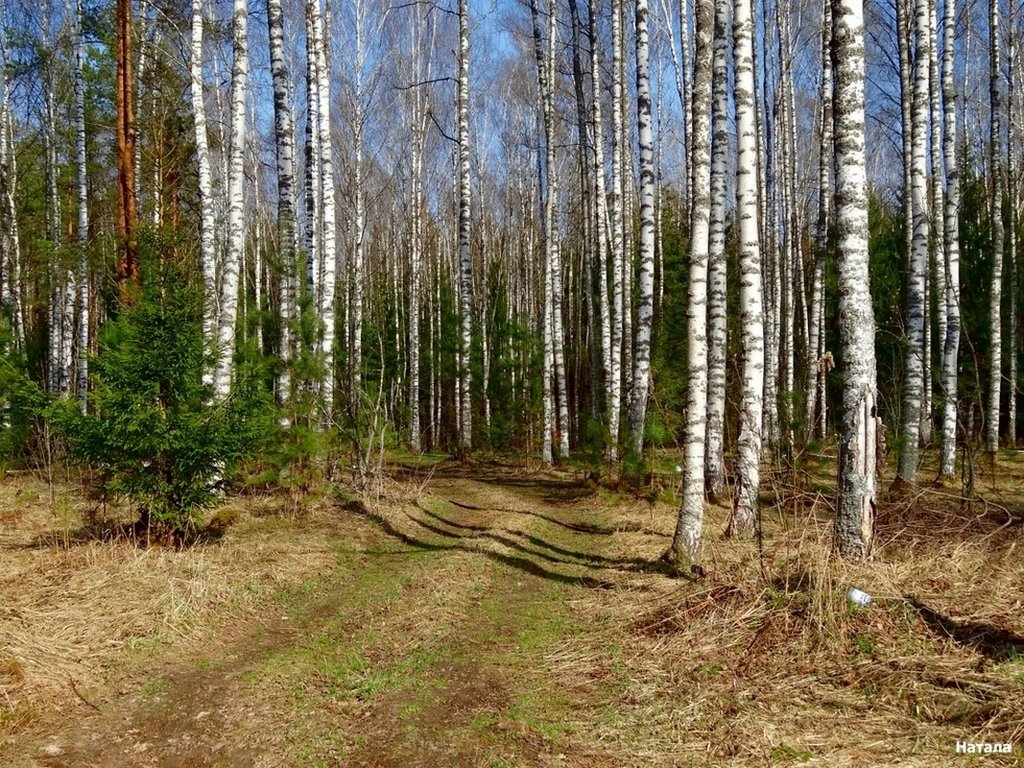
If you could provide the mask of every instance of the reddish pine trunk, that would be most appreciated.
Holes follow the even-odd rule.
[[[118,169],[119,211],[119,232],[122,250],[118,270],[118,280],[122,298],[127,297],[129,285],[137,283],[139,271],[135,237],[137,217],[137,201],[135,197],[134,159],[135,155],[135,136],[131,42],[131,0],[116,0],[116,56],[117,60],[115,104],[116,112],[116,157]]]

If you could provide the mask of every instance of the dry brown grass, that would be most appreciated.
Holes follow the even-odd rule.
[[[262,604],[273,591],[294,586],[334,561],[334,554],[321,529],[337,524],[333,517],[315,510],[294,523],[275,516],[257,517],[276,511],[270,500],[233,502],[227,506],[234,528],[221,540],[182,549],[139,546],[117,533],[126,516],[113,509],[102,520],[76,487],[58,487],[52,496],[45,484],[27,475],[0,484],[0,736],[17,730],[42,714],[64,711],[113,693],[108,686],[129,671],[133,650],[141,646],[171,645],[184,654],[208,641],[218,628]],[[287,525],[294,535],[279,535]]]
[[[933,767],[970,759],[955,754],[956,740],[1024,743],[1024,568],[1020,520],[1005,510],[1015,489],[1002,487],[1002,504],[979,502],[966,506],[948,492],[927,490],[879,504],[878,549],[871,563],[849,563],[832,554],[830,500],[813,492],[797,496],[787,488],[764,502],[763,545],[723,538],[729,510],[713,506],[706,521],[704,562],[709,575],[701,581],[650,579],[645,591],[590,592],[578,602],[577,610],[602,618],[590,639],[549,659],[557,671],[554,686],[569,686],[593,708],[581,721],[605,722],[594,737],[636,757],[630,765],[764,765],[816,759],[825,765],[891,765]],[[607,511],[622,530],[613,544],[621,555],[656,558],[665,541],[629,532],[627,522],[640,519],[669,536],[676,510],[639,504]],[[851,609],[844,595],[854,585],[876,598],[867,609]],[[989,764],[1017,764],[1019,753],[1011,759],[988,756]],[[607,650],[613,636],[622,649]]]
[[[871,563],[848,563],[832,556],[830,500],[816,492],[779,486],[763,497],[763,543],[723,539],[729,509],[711,506],[705,526],[704,580],[669,579],[656,565],[675,524],[673,505],[585,493],[559,475],[509,473],[492,481],[437,477],[426,494],[418,483],[386,483],[372,513],[341,515],[324,508],[293,522],[280,517],[272,504],[253,499],[231,502],[222,518],[234,520],[224,539],[180,551],[84,536],[80,529],[90,510],[70,486],[51,497],[45,486],[27,477],[0,486],[0,739],[58,710],[80,709],[123,682],[133,649],[165,645],[175,655],[212,643],[230,644],[230,621],[266,607],[269,593],[298,584],[328,569],[339,541],[374,545],[357,566],[381,569],[363,585],[367,605],[321,631],[370,627],[354,646],[366,664],[388,666],[417,648],[468,642],[481,596],[503,584],[514,594],[554,582],[572,605],[572,641],[538,653],[529,670],[500,669],[509,702],[524,691],[565,720],[566,736],[556,749],[571,755],[566,766],[738,766],[798,764],[920,767],[969,764],[954,754],[955,740],[1024,741],[1024,561],[1020,551],[1023,464],[1009,459],[988,500],[966,505],[946,490],[924,489],[879,503],[877,555]],[[270,734],[289,712],[288,687],[239,705]],[[387,560],[381,543],[397,538],[420,548],[428,556]],[[875,596],[871,607],[853,611],[844,596],[853,585]],[[341,716],[335,702],[308,721],[324,731]],[[492,651],[485,638],[476,638],[480,659]],[[403,693],[384,694],[399,712]],[[267,678],[289,680],[289,664]],[[998,757],[986,757],[984,765],[1010,764]],[[442,665],[431,674],[442,676],[454,667]],[[395,591],[377,589],[384,579]]]

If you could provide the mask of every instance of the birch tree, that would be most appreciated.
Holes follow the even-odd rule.
[[[280,0],[266,0],[270,61],[273,89],[275,141],[277,165],[277,230],[280,271],[280,312],[281,330],[279,355],[282,365],[277,384],[278,395],[281,402],[289,402],[291,384],[290,363],[295,353],[293,336],[297,317],[297,252],[298,248],[296,215],[294,122],[291,105],[290,77],[284,47],[284,23]]]
[[[200,256],[204,295],[203,328],[204,347],[212,352],[217,347],[220,301],[217,292],[216,269],[215,210],[212,186],[211,165],[209,153],[203,81],[203,49],[204,21],[202,0],[193,0],[191,26],[190,91],[194,124],[200,210]],[[212,369],[204,369],[204,385],[213,386],[214,375]]]
[[[876,382],[873,317],[868,266],[868,222],[864,144],[864,25],[862,0],[832,0],[833,31],[832,54],[835,80],[834,125],[836,168],[837,257],[840,345],[843,362],[843,409],[839,467],[839,497],[837,505],[836,538],[838,549],[846,557],[861,559],[870,555],[873,535],[875,500],[876,435]]]
[[[730,24],[728,0],[717,0],[715,7],[712,77],[712,149],[711,162],[708,284],[709,342],[707,356],[707,416],[705,462],[705,484],[708,495],[713,499],[721,497],[725,489],[724,433],[726,390],[727,314],[726,204],[727,155],[729,150],[728,77],[728,52]]]
[[[612,321],[611,342],[612,346],[611,379],[608,385],[609,413],[609,436],[608,457],[611,462],[617,461],[621,408],[622,378],[625,337],[624,283],[625,279],[624,251],[625,243],[624,185],[623,108],[624,102],[622,68],[623,53],[622,10],[622,0],[611,0],[612,34],[612,185],[610,196],[612,207]]]
[[[633,453],[638,456],[642,454],[650,380],[651,358],[651,339],[654,310],[655,234],[655,177],[653,144],[652,99],[650,84],[650,53],[647,0],[636,0],[636,54],[637,117],[640,164],[640,196],[639,289],[630,416],[630,427]]]
[[[989,83],[990,105],[989,162],[991,228],[991,250],[992,266],[989,293],[989,325],[990,331],[989,354],[989,389],[985,425],[985,443],[987,452],[994,453],[999,449],[999,438],[1002,368],[1002,324],[1001,313],[1002,291],[1003,253],[1004,245],[1002,163],[1003,142],[1001,125],[1002,117],[1000,26],[1000,0],[989,0],[989,46],[990,72]]]
[[[910,192],[913,227],[908,269],[907,298],[907,345],[905,357],[905,375],[902,408],[902,445],[898,469],[898,480],[912,485],[916,482],[919,460],[919,439],[924,390],[925,324],[926,277],[928,261],[928,234],[926,146],[928,121],[930,23],[927,0],[914,0],[914,28],[916,43],[914,55],[911,121],[903,130],[909,130],[911,137],[911,183]]]
[[[733,22],[734,26],[735,76],[734,93],[738,140],[737,177],[737,214],[739,222],[740,268],[740,303],[743,358],[741,380],[740,430],[737,445],[737,488],[729,530],[732,535],[745,536],[754,535],[757,519],[757,500],[760,484],[765,366],[764,316],[762,298],[761,251],[759,239],[757,177],[757,141],[754,108],[754,74],[752,60],[753,23],[750,0],[735,0]]]
[[[958,358],[961,326],[959,262],[959,164],[957,159],[956,106],[956,93],[953,80],[954,64],[954,36],[956,20],[956,0],[945,0],[943,23],[944,32],[942,66],[943,119],[943,149],[946,178],[944,221],[944,247],[946,325],[944,331],[942,371],[942,438],[940,462],[940,477],[948,480],[953,477],[955,465],[957,421]]]
[[[412,88],[412,164],[411,173],[412,197],[408,310],[408,398],[410,417],[410,448],[415,451],[421,450],[420,386],[420,300],[424,251],[424,217],[425,191],[424,156],[429,104],[424,84],[430,79],[430,66],[429,53],[424,50],[428,37],[432,48],[435,27],[431,21],[427,30],[427,15],[414,8],[416,20],[412,28],[412,72],[417,87]]]
[[[248,56],[247,23],[248,8],[246,0],[233,0],[232,41],[233,54],[231,84],[231,139],[228,184],[228,247],[221,275],[221,297],[217,331],[216,361],[213,379],[214,396],[220,399],[227,397],[231,387],[235,346],[235,333],[238,308],[239,280],[245,245],[244,155],[246,132],[246,97],[248,86]]]
[[[472,310],[473,276],[471,252],[471,199],[469,113],[469,17],[468,0],[459,0],[459,37],[457,107],[458,121],[458,175],[459,205],[458,210],[459,294],[461,333],[459,352],[459,453],[466,457],[472,444],[472,411],[471,392],[472,376],[470,362],[472,331]]]
[[[601,330],[602,365],[604,374],[606,413],[610,422],[613,383],[615,374],[612,307],[609,298],[608,272],[609,268],[608,249],[611,237],[605,179],[605,144],[602,111],[601,71],[596,21],[596,3],[591,1],[589,11],[589,29],[592,90],[591,111],[591,123],[593,138],[593,171],[595,190],[595,223],[599,278],[598,284]]]
[[[1007,380],[1008,384],[1007,435],[1010,447],[1016,447],[1017,423],[1018,373],[1018,321],[1019,316],[1018,297],[1019,293],[1017,252],[1019,219],[1018,210],[1020,204],[1017,156],[1019,144],[1016,140],[1021,123],[1016,107],[1020,100],[1020,95],[1017,91],[1019,58],[1017,51],[1019,28],[1016,18],[1016,3],[1011,0],[1009,7],[1010,23],[1007,36],[1007,102],[1006,107],[1007,127],[1006,188],[1009,205],[1007,212],[1008,222],[1006,257],[1008,270],[1009,299],[1008,336],[1007,342],[1008,352]]]
[[[312,33],[312,53],[315,63],[317,121],[316,119],[319,179],[317,194],[322,240],[318,251],[317,278],[317,309],[322,328],[320,338],[320,353],[326,365],[320,385],[320,398],[324,424],[332,419],[334,406],[335,360],[337,248],[331,117],[330,76],[326,51],[326,38],[319,0],[309,0],[307,7]]]
[[[5,0],[0,0],[0,250],[0,284],[0,304],[11,312],[14,345],[18,349],[23,349],[25,344],[25,318],[22,298],[21,247],[18,225],[18,213],[15,201],[17,178],[16,152],[14,146],[8,75],[8,41],[6,31],[7,8]]]
[[[89,339],[89,292],[88,251],[89,237],[88,179],[86,144],[86,134],[84,74],[85,47],[82,26],[82,0],[76,0],[74,30],[75,60],[74,83],[75,117],[75,151],[77,171],[78,241],[80,250],[76,286],[77,321],[75,337],[77,380],[76,389],[84,413],[87,403]]]
[[[687,562],[696,563],[699,558],[704,510],[704,465],[707,381],[707,346],[706,329],[709,219],[712,203],[710,191],[711,141],[709,118],[712,94],[712,38],[716,15],[714,0],[695,0],[695,47],[692,98],[693,105],[690,164],[694,178],[691,214],[691,233],[689,249],[689,280],[687,301],[688,337],[687,368],[688,373],[682,497],[672,544],[666,558],[681,572]]]
[[[809,438],[813,436],[824,437],[826,402],[825,382],[828,362],[825,356],[824,321],[824,285],[826,259],[828,254],[831,187],[831,170],[833,162],[832,131],[832,97],[833,85],[831,55],[832,20],[831,11],[831,0],[824,0],[822,7],[822,71],[819,128],[818,208],[815,235],[815,249],[808,323],[808,362],[805,383],[805,406],[804,415],[805,433]],[[815,418],[820,410],[820,420]]]

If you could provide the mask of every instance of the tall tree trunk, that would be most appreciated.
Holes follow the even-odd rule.
[[[78,242],[80,250],[76,286],[77,321],[75,339],[77,378],[76,389],[84,413],[87,405],[89,341],[89,289],[88,256],[89,232],[88,183],[84,81],[84,41],[82,29],[82,0],[76,0],[75,13],[75,65],[74,82],[77,180],[78,214]]]
[[[15,200],[17,176],[9,93],[7,62],[7,40],[5,26],[0,23],[0,258],[0,276],[0,303],[11,312],[14,343],[17,349],[23,349],[25,344],[25,321],[22,293],[20,241]],[[6,0],[0,0],[0,19],[6,19]]]
[[[944,255],[946,322],[944,333],[942,373],[943,414],[942,419],[942,441],[940,461],[940,477],[951,481],[955,468],[957,421],[958,357],[961,319],[959,288],[959,167],[956,155],[957,138],[956,131],[956,94],[953,81],[954,65],[954,36],[956,20],[956,0],[945,0],[944,19],[944,40],[942,74],[943,107],[944,111],[943,143],[946,177],[944,220],[945,238],[945,251]]]
[[[989,296],[990,350],[989,394],[986,412],[986,450],[992,454],[998,449],[999,443],[1002,367],[1002,324],[1001,315],[1004,230],[1002,210],[1003,195],[1002,172],[1002,118],[1000,22],[1000,0],[990,0],[990,38],[989,45],[990,67],[990,109],[989,172],[991,188],[991,229],[992,235],[991,250],[992,266]]]
[[[410,248],[408,323],[408,396],[410,416],[410,448],[415,451],[421,450],[420,380],[420,301],[424,244],[424,229],[423,225],[425,198],[424,154],[428,115],[428,106],[423,87],[416,87],[413,97],[412,132],[412,228]],[[429,58],[424,55],[424,28],[426,16],[415,8],[416,18],[413,34],[413,68],[414,80],[419,83],[429,79]],[[435,26],[430,26],[432,44]]]
[[[903,444],[899,459],[898,478],[905,483],[916,484],[919,459],[919,446],[922,400],[924,391],[925,323],[925,288],[928,259],[928,225],[926,152],[929,81],[929,50],[930,42],[928,0],[915,0],[914,24],[916,41],[913,70],[913,100],[910,128],[912,137],[911,154],[911,185],[910,192],[913,221],[913,235],[909,257],[907,300],[907,332],[908,342],[905,357],[905,376],[902,409],[902,428]]]
[[[70,381],[71,330],[68,301],[73,282],[59,255],[58,247],[62,241],[62,221],[58,177],[56,96],[55,91],[56,73],[52,62],[47,62],[43,71],[44,83],[43,106],[44,111],[43,138],[44,161],[45,237],[51,245],[49,271],[49,285],[47,369],[49,392],[62,396],[68,392]],[[46,2],[42,9],[42,44],[45,50],[53,45],[51,38],[50,4]]]
[[[739,220],[740,260],[740,302],[743,356],[740,431],[737,447],[737,489],[729,531],[732,535],[749,536],[754,534],[757,522],[757,497],[759,490],[765,380],[765,350],[761,263],[761,250],[759,241],[757,179],[757,146],[754,109],[754,76],[752,58],[753,23],[750,0],[736,0],[734,5],[735,99],[738,141],[737,180],[737,213]]]
[[[650,386],[651,342],[654,308],[655,203],[655,177],[653,143],[652,100],[650,81],[648,14],[648,0],[636,0],[636,55],[637,113],[640,163],[640,223],[638,304],[630,418],[630,425],[633,453],[638,456],[642,454],[647,407]]]
[[[624,307],[624,243],[625,239],[624,192],[624,153],[623,142],[624,100],[622,70],[623,48],[622,15],[622,0],[611,0],[612,32],[612,189],[610,194],[612,206],[612,291],[613,301],[611,338],[612,343],[611,380],[608,384],[609,416],[609,434],[608,459],[613,462],[617,461],[621,410],[621,401],[625,338]]]
[[[119,208],[118,233],[121,240],[121,257],[118,274],[123,299],[128,297],[127,288],[132,283],[137,283],[139,274],[135,237],[137,221],[137,205],[135,175],[135,147],[136,135],[133,90],[134,86],[131,37],[132,33],[131,0],[117,0],[115,14],[116,61],[115,104],[116,118],[115,143],[118,174]]]
[[[203,335],[205,349],[209,351],[216,350],[219,316],[220,298],[217,293],[216,268],[215,205],[212,188],[211,165],[209,155],[203,82],[203,63],[202,59],[204,24],[202,0],[192,0],[192,31],[190,64],[192,109],[194,118],[200,211],[200,257],[204,290]],[[204,385],[213,386],[213,369],[204,369]]]
[[[458,242],[460,272],[459,292],[461,328],[459,386],[461,396],[459,404],[460,412],[459,452],[464,458],[472,447],[472,405],[471,391],[472,377],[470,361],[472,332],[472,313],[473,277],[471,251],[471,189],[470,166],[469,107],[469,17],[468,0],[459,0],[459,70],[457,107],[458,117],[459,179]]]
[[[281,330],[279,356],[282,364],[277,383],[279,402],[288,403],[291,397],[291,362],[295,352],[294,334],[297,317],[296,289],[297,277],[297,252],[298,248],[296,212],[294,124],[291,107],[290,77],[284,47],[284,24],[280,0],[265,0],[268,23],[270,60],[273,88],[277,166],[277,219],[278,253],[280,268],[280,314]]]
[[[319,318],[322,323],[322,335],[320,339],[320,353],[325,365],[324,375],[320,383],[320,396],[323,424],[330,424],[334,411],[334,386],[336,378],[335,360],[337,245],[335,207],[335,188],[333,168],[333,148],[331,130],[330,87],[330,73],[327,67],[326,38],[319,0],[309,0],[308,12],[311,20],[313,55],[315,59],[315,68],[317,95],[317,147],[319,151],[319,173],[317,197],[322,218],[321,226],[322,242],[319,249],[318,284],[317,289]],[[353,318],[353,326],[357,319]]]
[[[699,560],[704,508],[704,467],[708,358],[706,330],[709,221],[712,202],[710,190],[711,144],[709,117],[712,92],[712,36],[716,16],[714,0],[695,0],[695,41],[691,151],[689,162],[694,177],[689,252],[689,278],[687,304],[688,338],[687,368],[688,372],[682,498],[673,539],[668,558],[678,570]],[[727,0],[720,0],[720,13]]]
[[[216,365],[213,380],[214,395],[219,399],[227,397],[230,391],[233,371],[240,271],[244,260],[245,240],[244,153],[246,138],[246,97],[248,85],[247,17],[248,9],[246,0],[233,0],[232,44],[233,52],[231,87],[231,137],[228,185],[228,249],[222,272],[221,289],[221,309],[218,321]]]
[[[599,285],[599,310],[601,317],[601,338],[605,409],[608,424],[611,411],[614,360],[613,319],[609,296],[608,269],[608,244],[611,239],[605,180],[604,128],[602,114],[601,69],[600,65],[595,3],[591,2],[589,10],[589,34],[592,80],[591,120],[594,150],[592,167],[595,189],[595,207],[596,219],[594,224],[598,255]]]
[[[305,290],[312,299],[313,307],[320,308],[319,296],[322,286],[322,277],[319,273],[319,267],[322,263],[322,239],[320,185],[320,168],[321,154],[319,144],[319,82],[312,14],[314,9],[313,0],[307,0],[305,17],[306,27],[306,118],[304,156],[305,162],[304,185],[306,270]]]
[[[940,341],[944,338],[946,323],[944,252],[945,229],[942,222],[945,214],[942,133],[941,82],[940,78],[937,12],[937,0],[929,0],[929,28],[933,30],[929,54],[930,88],[929,92],[931,191],[929,204],[931,236],[930,240],[928,278],[930,288],[927,309],[929,316],[927,320],[928,339],[925,360],[927,367],[921,426],[921,441],[926,444],[931,442],[934,422],[933,369],[933,345],[931,339],[931,294],[936,297],[936,326]],[[939,367],[941,370],[941,346],[940,342]]]
[[[1009,295],[1008,342],[1008,382],[1007,435],[1010,447],[1017,447],[1018,356],[1018,266],[1017,261],[1019,189],[1018,170],[1016,156],[1020,144],[1014,140],[1022,124],[1015,108],[1020,100],[1020,94],[1016,92],[1018,59],[1017,46],[1018,25],[1016,21],[1016,4],[1011,0],[1009,16],[1014,21],[1008,30],[1007,41],[1007,128],[1008,132],[1007,175],[1007,195],[1009,203],[1007,249]]]
[[[840,553],[846,557],[862,559],[870,555],[873,536],[875,501],[876,437],[876,378],[874,344],[874,327],[868,266],[868,220],[864,150],[864,70],[863,11],[861,0],[833,0],[832,8],[834,29],[832,53],[835,72],[834,126],[836,155],[837,262],[838,271],[840,344],[844,363],[842,436],[840,444],[839,497],[837,505],[836,540]]]
[[[719,0],[715,5],[712,77],[712,153],[711,157],[708,291],[709,313],[709,344],[707,350],[707,415],[705,461],[705,489],[710,498],[719,499],[725,490],[724,433],[726,393],[727,313],[726,200],[727,159],[729,150],[728,77],[728,54],[730,30],[730,8],[727,0]]]
[[[825,357],[823,312],[825,264],[828,252],[831,185],[831,171],[833,160],[832,131],[832,95],[833,85],[830,48],[832,33],[831,0],[824,0],[822,7],[822,65],[820,129],[819,143],[818,214],[815,235],[815,252],[808,326],[808,348],[805,393],[804,425],[806,438],[810,439],[816,435],[818,409],[824,410],[826,406],[823,383],[827,374]]]
[[[563,355],[561,341],[561,272],[556,219],[557,193],[553,104],[553,89],[556,6],[552,1],[548,8],[549,27],[547,50],[544,43],[536,1],[530,2],[538,80],[538,92],[541,105],[545,152],[543,166],[543,243],[545,266],[545,305],[543,326],[545,374],[546,380],[544,390],[545,437],[542,447],[542,461],[549,464],[553,458],[550,452],[554,440],[546,433],[553,432],[559,435],[559,452],[563,458],[567,453],[567,446],[563,446],[562,434],[568,427]],[[554,410],[557,391],[559,417],[556,422]]]

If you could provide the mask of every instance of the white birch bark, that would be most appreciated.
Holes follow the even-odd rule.
[[[916,484],[919,459],[919,446],[922,400],[924,391],[925,321],[925,284],[928,261],[928,227],[926,154],[930,35],[927,0],[915,0],[914,21],[916,43],[913,70],[913,101],[911,113],[911,184],[910,193],[913,222],[913,234],[909,259],[907,298],[907,347],[905,357],[905,374],[902,410],[902,433],[903,443],[899,458],[898,476],[904,483]]]
[[[320,293],[322,286],[322,276],[319,271],[322,260],[322,239],[320,187],[320,168],[321,154],[319,142],[320,131],[319,126],[320,113],[319,106],[319,79],[312,17],[313,1],[307,0],[305,17],[306,37],[306,115],[304,157],[305,162],[304,183],[305,222],[304,241],[306,253],[305,290],[312,300],[313,306],[318,309],[320,305]]]
[[[544,272],[544,308],[542,324],[543,352],[543,366],[542,371],[544,379],[542,390],[543,431],[541,458],[543,464],[550,465],[554,457],[553,445],[558,426],[555,416],[556,338],[554,327],[555,310],[554,299],[555,232],[554,228],[555,208],[555,186],[552,85],[549,79],[550,71],[548,59],[545,50],[536,0],[531,0],[530,5],[538,88],[538,98],[540,103],[544,144],[542,199],[542,241]],[[548,12],[553,18],[550,3]]]
[[[190,87],[195,133],[200,211],[200,257],[204,295],[203,330],[204,347],[211,353],[217,348],[220,300],[217,292],[216,271],[215,207],[212,187],[212,176],[207,131],[203,81],[203,62],[202,58],[204,26],[202,0],[192,0],[191,32]],[[214,386],[214,369],[204,367],[203,381],[206,386]]]
[[[1018,59],[1017,50],[1018,24],[1010,24],[1007,36],[1007,105],[1006,109],[1008,138],[1007,149],[1007,197],[1009,202],[1007,240],[1007,259],[1009,292],[1008,345],[1008,378],[1007,437],[1010,447],[1016,447],[1017,426],[1018,370],[1018,267],[1017,262],[1019,187],[1019,182],[1016,158],[1020,145],[1016,138],[1021,124],[1015,108],[1021,97],[1016,91]],[[1016,10],[1015,3],[1011,0],[1010,7],[1010,18],[1014,18]]]
[[[470,451],[472,443],[472,414],[471,391],[472,377],[470,363],[472,320],[473,276],[471,254],[471,190],[470,167],[469,106],[469,18],[468,0],[459,0],[459,67],[457,100],[459,163],[458,177],[459,195],[458,227],[459,237],[458,245],[460,274],[459,285],[460,316],[461,324],[459,386],[461,395],[459,406],[460,413],[459,452],[464,456]]]
[[[290,77],[284,48],[284,27],[281,0],[265,0],[268,23],[270,62],[273,86],[277,172],[277,229],[280,270],[280,316],[281,330],[279,355],[281,366],[277,382],[278,399],[282,403],[289,403],[291,395],[291,361],[295,353],[294,335],[297,318],[297,252],[298,248],[296,212],[294,124],[291,105]]]
[[[21,258],[17,211],[15,200],[17,181],[17,168],[13,137],[13,124],[10,107],[7,74],[7,42],[4,27],[0,24],[0,244],[3,260],[2,267],[3,283],[0,287],[0,301],[11,312],[13,337],[16,349],[23,349],[25,344],[25,324],[24,305],[22,299],[23,283],[21,279]],[[6,18],[5,12],[0,18]]]
[[[942,74],[942,85],[944,118],[943,129],[943,150],[945,161],[946,181],[944,218],[945,250],[944,256],[946,321],[944,333],[942,372],[942,439],[940,461],[940,477],[951,481],[955,468],[957,421],[958,358],[960,338],[959,221],[959,166],[957,161],[956,96],[953,79],[954,67],[954,36],[956,20],[956,0],[945,0],[943,24],[944,32]]]
[[[548,13],[547,60],[547,106],[549,129],[547,147],[547,161],[550,177],[549,197],[548,202],[551,209],[549,239],[551,262],[552,321],[552,335],[555,381],[558,391],[558,418],[559,454],[563,459],[568,457],[570,432],[569,423],[568,396],[564,342],[563,313],[563,272],[559,239],[560,227],[558,215],[558,185],[556,167],[555,127],[553,119],[555,76],[557,72],[555,54],[557,42],[557,0],[551,0]]]
[[[248,86],[247,16],[248,9],[246,0],[233,0],[232,40],[233,56],[231,86],[231,136],[228,184],[228,248],[222,272],[221,289],[221,309],[218,320],[216,362],[213,379],[214,396],[219,399],[227,397],[230,392],[233,370],[240,270],[243,262],[245,242],[244,153],[246,138],[246,97]]]
[[[816,431],[816,415],[819,407],[825,409],[824,380],[827,375],[825,358],[823,313],[824,291],[824,274],[828,248],[831,188],[831,169],[833,161],[832,132],[832,98],[833,84],[830,47],[832,35],[831,1],[824,0],[822,7],[822,73],[819,129],[818,204],[814,262],[808,323],[808,349],[805,391],[804,427],[807,438],[824,436]]]
[[[609,268],[608,249],[611,238],[605,179],[605,155],[604,128],[602,116],[601,70],[596,22],[596,7],[591,3],[589,14],[590,57],[592,77],[592,106],[591,119],[594,152],[592,169],[595,187],[596,219],[595,223],[599,277],[599,310],[601,318],[601,344],[605,391],[605,413],[610,415],[613,383],[613,357],[612,312],[609,296],[608,272]]]
[[[72,289],[69,274],[57,256],[57,246],[61,243],[62,217],[58,187],[58,175],[55,76],[53,62],[46,62],[42,71],[43,87],[43,130],[45,223],[44,230],[46,239],[52,246],[49,271],[48,337],[47,358],[48,389],[51,394],[62,395],[68,393],[70,366],[70,319],[66,314],[68,293]],[[49,3],[44,2],[41,9],[41,42],[45,50],[52,46],[50,12]]]
[[[77,171],[78,223],[78,242],[80,249],[76,287],[77,320],[75,338],[76,362],[76,391],[84,413],[87,405],[89,336],[89,283],[87,250],[89,242],[88,181],[86,146],[85,97],[84,90],[84,40],[82,32],[82,0],[76,0],[75,11],[75,62],[74,85],[76,136],[75,150]]]
[[[736,0],[734,5],[735,101],[738,141],[737,178],[737,213],[739,220],[740,262],[740,303],[743,352],[739,438],[737,444],[737,488],[729,531],[732,535],[745,536],[754,535],[757,519],[757,497],[760,485],[760,470],[765,382],[765,347],[760,244],[759,239],[757,182],[757,146],[754,109],[754,76],[752,58],[753,23],[750,0]]]
[[[544,302],[542,327],[543,349],[543,362],[542,366],[543,384],[542,389],[543,431],[541,457],[542,464],[551,465],[554,457],[553,446],[556,427],[554,397],[554,358],[552,290],[552,261],[545,252],[544,262]]]
[[[876,436],[876,381],[874,343],[874,320],[869,286],[867,193],[864,152],[864,74],[863,9],[861,0],[833,0],[833,58],[835,69],[834,123],[836,158],[837,253],[840,343],[843,357],[843,413],[840,455],[839,499],[837,505],[836,537],[839,553],[850,558],[862,559],[870,556],[873,536],[875,501]]]
[[[709,118],[712,87],[712,35],[715,24],[715,6],[713,0],[695,0],[695,42],[691,147],[692,153],[690,160],[694,178],[691,216],[692,228],[689,249],[689,279],[687,303],[688,335],[687,370],[688,374],[682,490],[682,498],[673,540],[667,557],[677,570],[699,560],[704,508],[704,465],[708,359],[706,329],[709,221],[712,202],[710,190],[711,142]]]
[[[654,308],[655,209],[655,176],[653,142],[652,97],[650,85],[650,50],[647,0],[636,0],[636,50],[637,119],[640,165],[640,218],[638,301],[630,416],[630,429],[634,455],[642,455],[650,384],[651,342]]]
[[[791,25],[791,3],[781,3],[776,6],[779,16],[779,37],[781,72],[779,103],[781,111],[781,168],[783,201],[784,248],[780,256],[778,269],[781,309],[779,319],[779,352],[781,359],[781,380],[778,401],[778,436],[781,447],[788,449],[792,444],[791,430],[793,397],[795,389],[795,366],[798,316],[797,311],[799,294],[802,290],[800,276],[802,223],[797,198],[797,173],[794,87],[792,70],[794,56]]]
[[[319,152],[318,202],[321,215],[322,241],[319,250],[317,308],[322,327],[319,348],[326,368],[320,385],[320,400],[325,425],[332,420],[334,409],[334,385],[336,378],[335,361],[337,245],[336,237],[335,190],[333,167],[333,148],[331,132],[330,75],[327,65],[326,40],[319,0],[309,0],[308,14],[311,20],[313,54],[315,61],[317,100],[317,145]]]
[[[728,80],[728,53],[730,30],[730,3],[726,0],[717,0],[715,7],[712,77],[712,144],[710,190],[710,214],[708,252],[708,331],[709,341],[707,355],[707,415],[705,459],[705,489],[710,498],[719,499],[725,491],[724,426],[726,394],[727,311],[726,208],[726,178],[729,147]]]
[[[989,294],[990,358],[988,395],[985,424],[985,444],[987,452],[994,453],[999,446],[1002,369],[1002,319],[1001,315],[1004,232],[1002,209],[1003,190],[1002,177],[1002,116],[1000,22],[1000,0],[989,0],[990,114],[989,161],[988,171],[991,187],[991,249],[992,267]]]
[[[624,193],[623,104],[624,100],[622,79],[623,39],[621,19],[622,0],[611,0],[612,32],[612,187],[610,195],[612,206],[612,324],[611,337],[612,349],[611,370],[612,376],[609,385],[609,433],[608,458],[612,463],[618,460],[618,454],[625,333],[623,292],[624,288],[624,240],[625,236]]]
[[[941,83],[939,65],[939,31],[937,16],[937,0],[929,0],[929,23],[932,34],[932,43],[929,48],[930,82],[930,134],[931,196],[929,203],[930,221],[929,279],[930,293],[936,297],[935,327],[938,332],[939,366],[941,370],[941,350],[946,328],[945,279],[944,259],[945,247],[945,228],[943,224],[945,214],[942,131]],[[929,341],[926,347],[926,360],[928,367],[921,432],[922,443],[930,443],[932,439],[934,416],[933,374],[931,333],[932,323],[928,318]],[[927,306],[930,312],[931,300]]]
[[[408,315],[408,397],[410,416],[410,448],[415,451],[421,450],[420,380],[420,308],[422,285],[422,267],[424,255],[424,227],[425,185],[424,162],[425,141],[428,124],[428,104],[424,87],[415,87],[413,95],[412,124],[412,167],[411,172],[412,198]],[[413,28],[413,71],[416,82],[424,82],[430,79],[429,57],[424,55],[426,16],[416,8],[416,21]],[[435,26],[430,24],[430,49],[433,43]]]
[[[364,142],[363,138],[364,104],[363,72],[365,59],[364,38],[365,6],[363,2],[354,2],[355,45],[353,69],[354,81],[352,129],[354,151],[353,174],[353,189],[354,201],[351,231],[353,240],[351,256],[351,284],[349,292],[349,384],[353,407],[358,408],[362,383],[362,342],[366,287],[365,202],[364,177]]]

